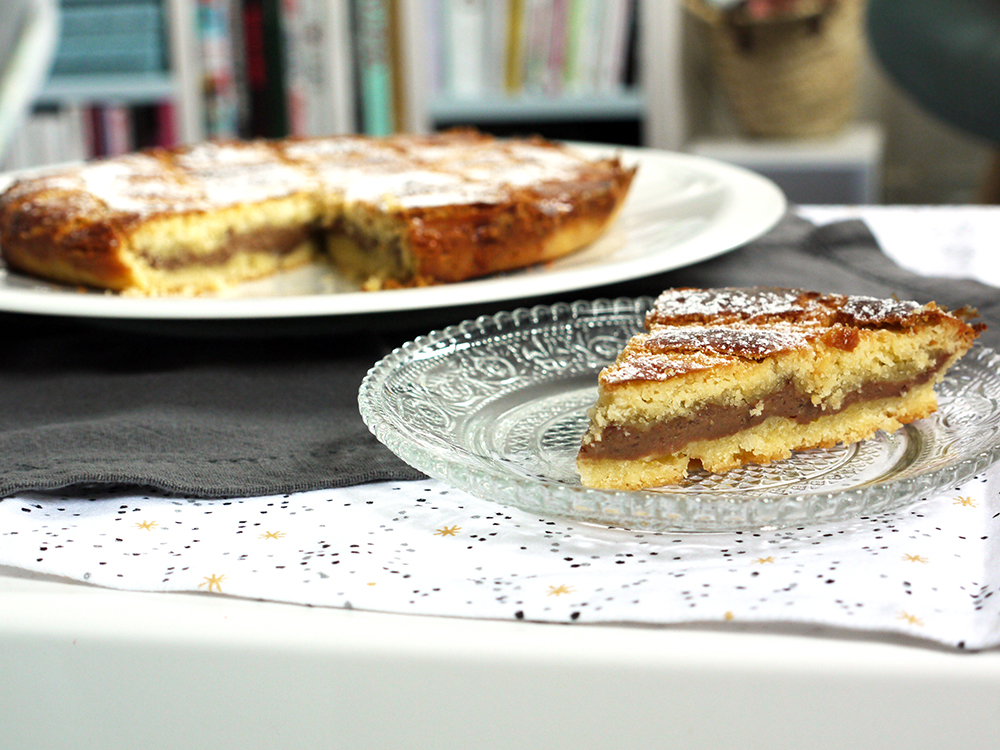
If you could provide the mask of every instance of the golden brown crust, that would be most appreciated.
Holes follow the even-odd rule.
[[[967,349],[981,329],[932,303],[924,305],[909,301],[819,293],[795,289],[755,288],[690,289],[678,288],[662,292],[645,318],[648,332],[633,338],[621,353],[616,364],[601,373],[601,387],[614,388],[635,381],[665,380],[738,362],[759,361],[788,351],[803,350],[818,345],[848,352],[855,350],[866,331],[913,331],[936,327],[957,345]]]
[[[594,175],[582,174],[579,179],[520,190],[502,203],[439,207],[406,211],[401,217],[407,225],[415,263],[415,275],[437,281],[452,282],[518,268],[558,258],[587,244],[601,235],[624,201],[635,172],[622,168],[618,162],[600,161]],[[545,209],[554,202],[565,208],[557,213]]]
[[[93,285],[114,289],[123,289],[131,285],[131,273],[114,251],[122,240],[122,220],[101,221],[84,215],[77,202],[69,203],[62,192],[33,187],[30,182],[18,182],[0,200],[0,252],[10,268],[64,283]],[[96,215],[103,213],[102,206],[92,206]]]
[[[391,242],[399,244],[402,262],[374,284],[402,285],[454,282],[546,261],[576,250],[599,236],[622,205],[636,171],[613,159],[590,159],[542,139],[498,140],[469,130],[428,136],[396,136],[381,140],[355,136],[275,141],[219,142],[172,149],[156,149],[16,182],[0,198],[0,250],[9,267],[61,282],[115,289],[161,290],[181,256],[209,266],[227,255],[221,244],[234,234],[263,231],[274,234],[296,222],[329,232],[344,224],[341,218],[362,209],[381,218],[381,228],[392,232]],[[236,210],[257,215],[252,221],[238,215],[230,228],[219,227],[220,216]],[[158,264],[164,237],[176,232],[178,247],[166,249],[172,259]],[[154,225],[161,236],[152,238],[146,230]],[[206,233],[196,228],[199,222],[212,227]]]
[[[9,267],[61,282],[124,290],[169,283],[159,279],[184,256],[208,265],[227,255],[218,244],[234,234],[262,231],[275,234],[294,221],[331,232],[339,216],[360,206],[390,221],[405,262],[377,283],[391,286],[453,282],[550,260],[577,249],[598,237],[620,208],[636,171],[613,159],[587,159],[540,139],[502,141],[468,131],[429,136],[395,136],[384,140],[350,136],[320,139],[213,143],[167,150],[156,149],[14,183],[0,198],[0,250]],[[263,217],[201,236],[191,226],[214,222],[235,207]],[[180,216],[184,231],[169,260],[158,263],[163,235],[175,231],[170,222]],[[510,179],[520,172],[536,175],[525,182]],[[150,246],[149,227],[161,234]]]

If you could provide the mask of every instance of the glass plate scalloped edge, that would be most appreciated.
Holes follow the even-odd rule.
[[[596,374],[613,359],[626,340],[640,329],[651,298],[567,302],[481,317],[417,338],[387,355],[369,371],[359,391],[360,414],[373,434],[400,458],[423,472],[478,497],[537,513],[632,529],[692,532],[716,532],[826,523],[887,511],[959,484],[984,470],[1000,457],[1000,355],[978,344],[955,365],[938,387],[939,409],[935,414],[890,435],[884,433],[854,446],[800,452],[787,460],[761,467],[751,466],[721,475],[696,474],[685,485],[641,491],[600,490],[582,486],[571,467],[586,421],[586,409],[596,396]]]

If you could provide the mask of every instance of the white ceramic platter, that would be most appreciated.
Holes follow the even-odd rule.
[[[578,148],[596,154],[618,153],[626,163],[638,163],[639,170],[621,214],[603,238],[583,250],[552,263],[473,281],[428,288],[362,292],[327,267],[315,266],[293,270],[265,280],[243,284],[224,294],[179,298],[145,298],[95,292],[40,281],[0,268],[0,311],[111,319],[168,320],[239,320],[360,315],[461,306],[555,294],[622,282],[682,267],[728,252],[768,231],[786,211],[786,199],[776,184],[750,171],[700,157],[647,149],[575,144]],[[14,176],[0,175],[1,190]]]

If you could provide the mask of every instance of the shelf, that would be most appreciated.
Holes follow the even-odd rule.
[[[126,104],[147,104],[167,100],[176,96],[177,87],[174,78],[168,73],[102,75],[68,75],[52,77],[40,92],[37,102],[45,104],[56,104],[92,101],[113,101]]]
[[[576,95],[550,96],[542,95],[496,96],[480,98],[465,98],[439,97],[432,101],[429,108],[430,117],[437,122],[508,122],[531,121],[618,119],[638,119],[644,117],[645,103],[640,91],[626,90],[580,96]]]
[[[613,92],[563,97],[534,96],[461,99],[443,97],[433,91],[436,70],[433,54],[432,35],[427,32],[427,4],[417,0],[398,0],[404,40],[403,46],[405,75],[406,128],[415,132],[430,132],[437,124],[482,123],[519,126],[524,124],[571,120],[577,122],[593,121],[636,120],[640,125],[642,145],[679,151],[687,140],[688,132],[682,51],[686,14],[681,0],[644,1],[637,4],[642,37],[655,43],[639,44],[638,74],[639,86],[624,92]]]
[[[199,141],[204,135],[204,118],[201,87],[202,83],[201,54],[197,36],[197,0],[161,0],[162,20],[165,35],[168,69],[147,72],[129,73],[52,74],[35,98],[34,103],[44,105],[91,105],[112,104],[130,106],[170,102],[174,104],[176,133],[181,142]]]

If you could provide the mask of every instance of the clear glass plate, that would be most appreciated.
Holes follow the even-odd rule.
[[[594,301],[518,310],[463,323],[414,340],[384,358],[367,374],[358,397],[362,416],[376,437],[403,459],[424,472],[479,497],[538,513],[636,529],[706,532],[776,527],[840,520],[894,508],[956,484],[980,472],[1000,457],[1000,355],[977,345],[950,372],[938,389],[940,409],[932,417],[855,445],[799,452],[790,459],[764,466],[752,465],[720,475],[696,473],[682,485],[642,491],[598,490],[582,486],[575,468],[576,449],[587,426],[587,409],[595,402],[598,371],[611,362],[627,339],[641,329],[650,298]]]

